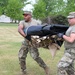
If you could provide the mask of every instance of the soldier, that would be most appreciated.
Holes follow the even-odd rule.
[[[24,42],[23,40],[22,45],[19,51],[18,55],[20,64],[22,71],[23,74],[26,74],[26,59],[28,52],[29,52],[31,56],[39,65],[41,67],[45,70],[46,75],[49,75],[49,69],[42,59],[39,57],[39,53],[37,48],[35,47],[31,41],[30,37],[27,36],[23,31],[23,29],[29,26],[34,25],[38,25],[37,21],[33,19],[32,18],[32,13],[30,11],[26,11],[23,13],[24,19],[25,20],[20,21],[18,28],[18,32],[24,37]]]
[[[59,32],[58,37],[62,37],[65,41],[64,42],[65,51],[63,56],[59,62],[58,65],[58,75],[67,75],[65,74],[70,75],[75,75],[74,72],[74,63],[73,65],[75,58],[75,12],[71,12],[70,14],[69,12],[69,16],[67,16],[69,24],[70,25],[68,29],[65,34],[64,36],[61,32],[60,34]]]

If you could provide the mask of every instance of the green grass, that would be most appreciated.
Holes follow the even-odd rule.
[[[19,75],[20,71],[20,68],[18,58],[18,52],[20,48],[21,44],[22,40],[23,42],[23,37],[17,32],[18,24],[6,23],[0,23],[0,75]],[[51,72],[51,75],[56,75],[57,69],[57,64],[61,57],[62,57],[63,53],[63,46],[60,51],[57,51],[57,53],[54,59],[53,59],[49,50],[43,48],[39,48],[40,57],[41,57],[50,68]],[[28,75],[45,75],[44,70],[40,67],[39,66],[30,56],[28,53],[27,60],[27,67]]]

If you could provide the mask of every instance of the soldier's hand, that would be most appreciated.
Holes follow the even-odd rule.
[[[63,33],[59,33],[56,35],[60,38],[63,38],[64,33],[63,35]]]
[[[31,41],[31,36],[26,36],[25,38],[30,41]]]

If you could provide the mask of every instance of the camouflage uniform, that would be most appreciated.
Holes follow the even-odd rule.
[[[65,50],[64,55],[63,56],[59,62],[58,67],[58,75],[67,75],[65,74],[70,75],[75,75],[74,72],[74,67],[75,53],[75,41],[72,43],[70,43],[66,41],[64,42]],[[65,35],[70,36],[71,33],[75,33],[75,25],[71,26],[70,26],[68,30],[67,30]]]
[[[20,63],[21,68],[22,70],[26,70],[26,59],[28,52],[29,52],[31,56],[39,65],[40,66],[45,69],[47,67],[43,60],[39,57],[39,53],[37,48],[34,46],[32,42],[27,40],[26,38],[22,43],[21,49],[19,51],[18,55]],[[31,22],[27,22],[27,24],[24,20],[19,23],[25,26],[26,27],[27,27],[31,25],[37,25],[37,22],[36,21],[32,19],[32,21]]]

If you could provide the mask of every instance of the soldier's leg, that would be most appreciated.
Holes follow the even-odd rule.
[[[65,53],[63,57],[61,59],[58,65],[58,74],[56,75],[66,75],[66,74],[70,67],[70,64],[72,64],[73,60],[71,57],[71,54],[67,53]],[[70,75],[71,75],[71,74],[70,73]]]
[[[31,47],[31,50],[29,50],[31,56],[39,65],[41,67],[45,70],[46,74],[49,75],[49,69],[42,59],[39,57],[39,53],[37,48],[33,47]]]
[[[20,66],[22,70],[23,73],[26,69],[26,59],[28,51],[28,50],[25,44],[23,43],[25,42],[23,42],[18,54],[18,55]]]
[[[70,64],[70,65],[66,71],[68,75],[74,75],[74,63]]]
[[[68,50],[71,55],[71,58],[73,61],[68,68],[68,70],[66,70],[67,74],[70,75],[75,75],[74,63],[75,57],[75,49],[72,48]]]

